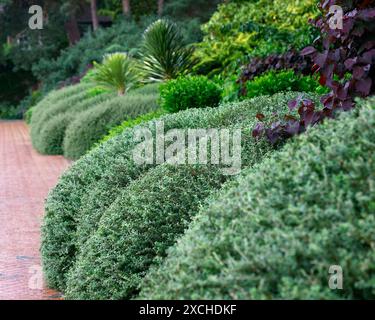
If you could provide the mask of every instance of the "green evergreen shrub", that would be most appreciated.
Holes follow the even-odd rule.
[[[159,118],[167,113],[162,109],[158,109],[155,111],[153,111],[139,116],[133,119],[127,120],[126,120],[118,126],[115,127],[109,131],[108,135],[104,136],[98,143],[99,144],[103,143],[116,136],[122,133],[124,130],[132,128],[142,123],[150,121]]]
[[[290,70],[288,71],[283,71],[279,72],[271,71],[253,79],[253,80],[246,83],[246,91],[241,98],[245,99],[247,98],[251,98],[262,95],[270,95],[274,94],[278,92],[287,91],[314,92],[321,94],[327,93],[328,92],[326,88],[321,86],[313,77],[297,75],[292,71]]]
[[[87,82],[86,84],[82,84],[69,86],[56,90],[54,90],[48,93],[35,107],[35,117],[34,121],[38,120],[40,114],[44,113],[49,106],[52,106],[60,101],[80,93],[85,89],[83,88],[89,88],[89,84]]]
[[[229,74],[237,69],[241,62],[248,59],[248,57],[267,56],[273,53],[282,53],[292,48],[299,50],[310,44],[318,34],[314,28],[308,24],[308,20],[317,16],[319,12],[316,0],[265,0],[255,1],[232,1],[219,5],[218,9],[212,16],[209,22],[202,26],[204,37],[203,41],[197,45],[195,56],[200,60],[194,69],[200,74],[224,74]]]
[[[374,211],[375,202],[374,181],[375,163],[373,159],[374,150],[375,99],[371,98],[360,110],[340,114],[340,120],[330,120],[295,138],[282,149],[251,170],[246,170],[235,183],[231,183],[211,201],[210,205],[202,209],[183,237],[169,250],[168,255],[162,266],[149,272],[144,281],[139,299],[156,299],[375,299],[374,279],[375,275],[373,247],[375,240],[373,230],[375,226]],[[338,265],[342,267],[344,278],[343,290],[331,290],[328,285],[330,265]]]
[[[68,113],[60,113],[55,116],[46,122],[43,126],[39,135],[39,141],[38,151],[42,154],[55,155],[59,155],[63,154],[62,144],[65,133],[66,128],[71,122],[74,118],[72,114]]]
[[[97,106],[79,114],[71,124],[67,128],[63,144],[64,156],[70,159],[77,159],[89,150],[114,127],[126,120],[135,118],[140,115],[147,113],[158,108],[157,99],[159,98],[157,93],[144,94],[143,88],[133,91],[124,96],[120,96],[98,105]]]
[[[33,108],[32,117],[30,123],[30,130],[31,140],[34,147],[38,150],[40,149],[39,138],[40,131],[42,130],[44,124],[50,119],[58,114],[66,111],[70,108],[75,104],[80,102],[86,99],[86,91],[84,91],[90,87],[90,85],[86,84],[77,85],[68,87],[58,90],[52,91]]]
[[[168,81],[160,86],[160,99],[161,107],[170,112],[176,112],[191,108],[217,107],[220,102],[221,96],[221,90],[219,86],[204,76],[189,76],[185,77],[181,77],[177,79]]]
[[[62,104],[57,104],[58,108],[51,107],[49,113],[53,113],[52,117],[41,124],[41,130],[39,133],[35,143],[38,147],[38,151],[43,154],[48,154],[52,155],[63,154],[63,143],[66,132],[66,128],[78,117],[80,113],[100,105],[106,101],[109,101],[116,96],[113,94],[104,93],[87,99],[70,106],[66,103]],[[71,101],[68,98],[68,103]]]
[[[77,118],[81,112],[97,107],[106,101],[110,101],[116,96],[106,91],[93,92],[94,87],[88,82],[87,82],[52,92],[29,112],[33,114],[31,122],[30,120],[32,144],[41,154],[63,154],[63,143],[67,126]],[[156,94],[158,91],[158,85],[150,85],[139,88],[136,92],[142,95]],[[65,120],[60,123],[53,118],[58,117]],[[56,131],[53,130],[56,126]]]
[[[80,247],[76,263],[69,272],[65,297],[69,299],[129,299],[137,292],[138,285],[155,256],[164,256],[166,249],[173,244],[176,237],[181,234],[204,198],[223,183],[225,178],[218,170],[209,166],[177,166],[160,165],[146,173],[143,177],[134,181],[127,187],[119,192],[113,204],[103,213],[97,228],[85,243]],[[84,232],[85,222],[92,229],[92,220],[88,215],[79,226],[77,232]]]
[[[77,84],[77,91],[73,91],[72,94],[63,97],[57,100],[52,101],[47,104],[42,112],[32,122],[33,124],[37,122],[41,127],[38,129],[41,129],[43,124],[45,122],[57,115],[57,114],[65,112],[74,108],[75,105],[80,103],[90,98],[86,92],[93,86],[88,84]]]
[[[143,85],[137,88],[137,89],[136,93],[142,95],[153,94],[157,94],[159,93],[160,83],[153,83],[151,84]]]
[[[102,215],[116,199],[119,194],[133,181],[145,174],[153,165],[145,165],[141,166],[134,163],[132,153],[136,144],[132,138],[136,128],[125,130],[119,135],[105,142],[77,161],[71,167],[60,179],[58,184],[50,194],[46,203],[46,211],[42,231],[42,249],[43,265],[47,281],[50,286],[65,291],[68,272],[75,263],[77,251],[83,248],[85,243],[96,230]],[[257,112],[269,110],[280,111],[282,115],[287,109],[287,102],[298,95],[297,93],[284,93],[269,97],[261,97],[236,104],[229,104],[216,108],[192,109],[177,113],[163,116],[160,120],[164,120],[165,130],[177,128],[213,128],[230,126],[248,120],[249,124],[246,128],[251,128]],[[266,142],[260,141],[256,145],[261,152],[247,152],[254,160],[264,155],[263,151],[270,146]],[[154,121],[141,124],[148,128],[154,133]]]
[[[115,199],[108,209],[101,213],[101,217],[96,227],[94,224],[97,219],[87,209],[77,227],[77,235],[79,252],[75,266],[69,271],[66,293],[67,299],[127,299],[132,297],[136,294],[138,285],[156,256],[159,262],[164,257],[167,250],[183,232],[203,201],[213,190],[217,190],[227,178],[216,166],[203,166],[203,168],[195,166],[173,166],[161,165],[149,171],[142,177],[130,183]],[[242,168],[248,167],[259,161],[272,149],[261,141],[254,140],[250,129],[256,121],[254,110],[242,119],[243,123],[237,123],[235,127],[242,128]],[[272,114],[275,110],[272,106],[263,108],[266,113]]]

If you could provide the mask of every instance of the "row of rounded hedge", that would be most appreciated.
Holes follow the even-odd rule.
[[[76,159],[84,154],[99,140],[108,133],[111,128],[120,124],[125,120],[133,119],[140,115],[157,109],[158,85],[149,85],[135,90],[122,97],[117,97],[111,93],[102,93],[93,97],[90,93],[93,85],[83,83],[78,85],[65,88],[51,93],[36,106],[33,109],[30,125],[32,143],[36,150],[43,154],[64,154],[67,158]]]
[[[41,131],[43,123],[47,120],[53,117],[56,113],[60,113],[60,108],[62,112],[63,112],[72,107],[72,103],[69,103],[74,99],[76,100],[78,96],[82,101],[86,96],[85,92],[92,86],[83,83],[75,86],[71,86],[58,90],[52,91],[33,108],[32,117],[30,122],[31,128],[31,137],[34,141],[40,131]],[[65,103],[66,99],[68,103]]]
[[[111,128],[133,126],[137,123],[156,117],[161,114],[158,104],[164,112],[176,112],[187,109],[194,108],[215,107],[220,103],[222,91],[219,85],[203,76],[188,76],[172,80],[160,86],[160,99],[158,99],[158,84],[148,85],[129,92],[123,97],[117,97],[112,93],[98,89],[88,82],[64,89],[49,96],[33,109],[33,114],[31,124],[31,134],[34,147],[42,154],[62,154],[69,159],[77,159],[91,149],[93,145],[106,135]],[[296,76],[292,71],[283,71],[285,72],[267,74],[248,83],[246,97],[251,98],[266,94],[269,95],[284,91],[299,91],[308,92],[318,90],[320,85],[312,78]]]
[[[160,267],[154,267],[147,275],[141,286],[140,299],[343,299],[375,299],[375,258],[374,254],[375,236],[373,231],[375,227],[375,187],[374,183],[375,163],[373,155],[375,150],[375,101],[373,97],[357,110],[341,114],[339,120],[331,121],[310,130],[252,169],[244,171],[239,179],[229,184],[210,203],[199,212],[185,234],[168,252],[168,256]],[[343,269],[343,290],[331,290],[328,285],[329,269],[334,264]]]
[[[42,253],[44,270],[49,285],[66,292],[68,297],[77,298],[129,298],[135,295],[140,281],[156,257],[162,257],[167,249],[179,236],[206,197],[227,179],[217,167],[209,167],[154,165],[137,165],[133,159],[133,150],[137,143],[133,138],[136,126],[105,142],[80,159],[62,176],[54,190],[50,194],[46,203],[46,212],[42,233]],[[192,109],[175,114],[169,114],[157,119],[164,122],[165,130],[180,128],[216,128],[237,126],[242,129],[242,163],[245,168],[259,162],[273,148],[263,140],[254,140],[251,136],[251,130],[257,120],[255,116],[261,111],[270,115],[276,112],[282,115],[287,109],[287,102],[298,93],[284,93],[268,97],[260,97],[244,102],[225,105],[216,108]],[[155,134],[155,121],[141,124]]]
[[[66,99],[62,101],[62,103],[57,104],[45,113],[48,118],[43,121],[43,117],[41,117],[42,121],[35,125],[32,119],[31,125],[33,141],[33,145],[40,153],[45,154],[57,155],[65,153],[63,145],[66,134],[69,130],[66,129],[77,119],[81,113],[96,106],[100,105],[106,101],[111,101],[115,96],[108,94],[104,94],[91,98],[87,98],[85,91],[76,97]],[[33,128],[37,129],[38,127],[40,128],[39,132],[33,130]],[[32,118],[33,119],[37,118],[35,114]]]
[[[157,110],[158,106],[157,102],[158,96],[157,90],[149,93],[145,91],[141,88],[122,96],[111,99],[92,107],[85,111],[78,114],[66,130],[65,136],[63,144],[64,156],[71,159],[77,159],[88,151],[99,140],[108,133],[110,129],[120,124],[126,120],[133,119],[140,115]]]
[[[43,264],[49,284],[65,293],[68,299],[116,299],[139,298],[144,299],[317,298],[374,298],[372,249],[375,239],[371,231],[374,226],[373,210],[375,201],[373,186],[375,167],[372,160],[374,136],[373,132],[375,99],[369,100],[353,112],[341,114],[338,121],[331,120],[294,139],[276,153],[266,141],[253,139],[251,133],[258,112],[281,116],[287,111],[287,103],[298,93],[287,93],[221,106],[217,108],[193,109],[175,114],[164,115],[157,121],[164,121],[165,130],[177,128],[206,128],[221,127],[240,128],[242,132],[242,166],[244,170],[239,178],[234,180],[223,174],[220,167],[207,165],[136,165],[131,154],[137,142],[132,138],[139,126],[127,128],[118,135],[103,143],[75,163],[63,176],[47,200],[42,243]],[[328,286],[329,269],[330,265],[340,265],[344,271],[345,282],[343,291],[330,290]],[[155,133],[155,120],[140,125]]]

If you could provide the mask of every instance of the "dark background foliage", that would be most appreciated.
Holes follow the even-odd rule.
[[[119,51],[125,51],[135,54],[140,44],[142,33],[151,21],[157,19],[158,4],[157,0],[130,1],[131,16],[124,16],[122,10],[122,2],[115,0],[97,0],[98,13],[99,17],[107,17],[97,30],[93,32],[90,20],[86,21],[89,4],[89,0],[39,0],[35,1],[23,0],[0,0],[2,7],[0,14],[0,98],[2,107],[13,106],[19,110],[19,116],[22,116],[21,108],[17,107],[22,100],[30,97],[31,91],[38,89],[45,95],[50,90],[71,84],[78,83],[93,62],[101,60],[104,54]],[[220,0],[207,1],[201,0],[165,0],[162,15],[170,18],[178,24],[182,31],[186,44],[202,40],[200,25],[209,19]],[[29,7],[35,4],[42,6],[44,15],[44,28],[40,30],[30,30],[27,25],[30,15],[28,11]],[[73,18],[77,20],[80,41],[73,45],[69,36],[70,31],[67,25]]]

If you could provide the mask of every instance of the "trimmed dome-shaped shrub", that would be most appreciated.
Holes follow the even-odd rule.
[[[171,80],[165,83],[160,86],[160,100],[162,108],[169,112],[176,112],[191,108],[195,108],[216,107],[219,105],[221,98],[221,88],[211,80],[204,76],[189,76],[185,77],[181,77],[175,80]]]
[[[136,89],[133,93],[129,93],[124,96],[120,96],[109,100],[97,106],[79,114],[66,130],[63,146],[64,154],[67,158],[73,159],[77,159],[91,149],[93,145],[108,133],[110,129],[120,124],[125,120],[136,118],[138,116],[158,109],[157,101],[158,97],[157,93],[144,94]]]
[[[122,191],[128,187],[131,182],[142,176],[156,165],[137,165],[133,160],[133,150],[136,144],[132,138],[137,127],[123,131],[120,135],[103,143],[73,164],[69,170],[60,178],[59,182],[49,196],[46,203],[46,211],[42,233],[42,251],[43,265],[48,284],[65,292],[68,271],[75,265],[77,251],[81,250],[86,242],[96,230],[103,214],[115,201]],[[287,102],[298,95],[298,93],[289,93],[266,97],[261,97],[235,104],[224,105],[217,108],[191,109],[175,114],[166,115],[160,118],[164,122],[165,130],[180,128],[211,128],[226,127],[241,123],[245,126],[244,121],[248,121],[247,127],[250,132],[256,120],[255,115],[261,111],[267,113],[280,112],[281,116],[288,109]],[[270,148],[268,143],[262,140],[254,145],[256,149],[252,152],[248,152],[249,159],[256,162],[260,160]],[[150,129],[154,135],[156,124],[152,121],[141,125]]]
[[[168,256],[161,267],[155,268],[146,276],[139,299],[370,299],[375,299],[375,262],[374,258],[375,198],[374,179],[375,99],[371,99],[359,110],[341,114],[338,120],[331,120],[294,139],[283,148],[251,170],[247,170],[236,182],[229,185],[206,207],[202,209],[183,237],[169,251]],[[329,288],[328,281],[330,276],[329,269],[333,265],[341,266],[343,273],[343,290],[333,290]]]
[[[56,113],[48,120],[41,124],[41,129],[36,138],[34,144],[38,146],[38,151],[43,154],[56,155],[63,154],[63,141],[66,133],[66,129],[70,124],[77,117],[79,113],[103,103],[104,101],[112,99],[115,96],[111,94],[100,94],[100,95],[84,100],[69,107],[68,111],[62,112],[51,111]]]
[[[89,98],[86,93],[86,90],[92,85],[84,84],[81,84],[73,86],[67,87],[59,90],[53,91],[49,94],[42,100],[33,108],[33,112],[30,123],[30,133],[33,146],[36,150],[40,151],[44,148],[40,145],[41,143],[39,135],[43,128],[46,122],[58,114],[63,113],[70,109],[76,104],[81,102]]]
[[[38,151],[43,154],[54,155],[59,155],[63,154],[62,144],[65,133],[66,128],[73,119],[73,115],[67,113],[57,114],[57,115],[45,123],[42,128],[38,138],[39,141],[38,146]]]

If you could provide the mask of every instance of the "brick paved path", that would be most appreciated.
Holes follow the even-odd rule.
[[[41,281],[41,266],[39,250],[40,242],[40,226],[43,213],[43,204],[48,192],[56,183],[58,177],[69,164],[62,156],[42,156],[32,149],[27,126],[21,121],[0,121],[0,299],[53,299],[59,297],[57,293],[44,287]]]

